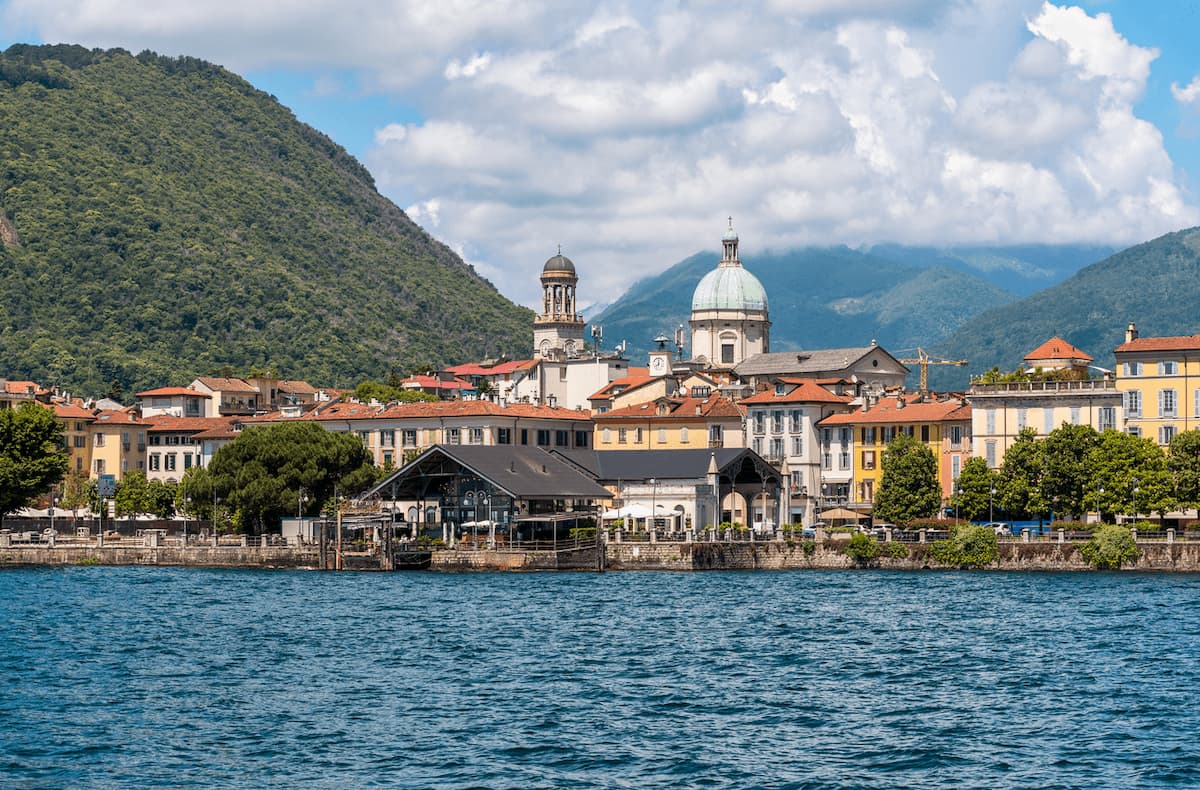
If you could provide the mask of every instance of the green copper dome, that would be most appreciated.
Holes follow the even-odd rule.
[[[764,312],[768,310],[766,293],[758,278],[740,266],[727,266],[723,265],[705,275],[695,289],[692,302],[692,311],[713,310],[756,312]]]

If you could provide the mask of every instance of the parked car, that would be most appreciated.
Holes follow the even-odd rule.
[[[997,536],[1012,536],[1012,532],[1011,525],[1003,522],[990,522],[983,525],[984,526],[993,529]]]

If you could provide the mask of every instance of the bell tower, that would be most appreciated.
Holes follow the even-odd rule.
[[[576,290],[578,279],[573,262],[562,254],[560,247],[556,255],[546,261],[541,277],[543,302],[542,311],[534,320],[534,357],[545,359],[565,359],[582,355],[584,348],[584,320],[576,311]]]

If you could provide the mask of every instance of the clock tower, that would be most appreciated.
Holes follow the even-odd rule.
[[[657,348],[651,351],[649,355],[649,367],[650,375],[655,377],[669,375],[672,371],[672,353],[670,349],[665,348],[670,339],[661,334],[653,340],[657,344]]]

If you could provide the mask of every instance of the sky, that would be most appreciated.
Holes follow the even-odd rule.
[[[532,3],[520,0],[206,0],[0,0],[0,43],[70,43],[200,57],[238,72],[357,156],[374,174],[378,188],[514,300],[536,308],[540,267],[560,246],[580,271],[580,304],[611,302],[633,283],[701,250],[717,252],[730,215],[741,238],[742,257],[809,244],[1082,242],[1128,245],[1200,222],[1200,2],[1177,0],[1054,3],[1041,0],[751,0],[740,2]]]

